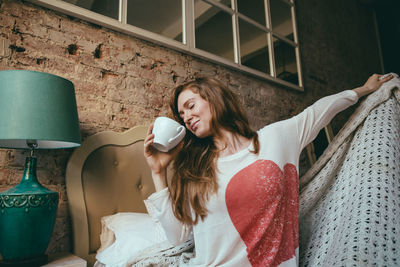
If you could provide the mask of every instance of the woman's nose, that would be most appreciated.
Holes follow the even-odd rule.
[[[185,124],[189,123],[191,119],[191,115],[189,111],[185,111],[184,114],[183,120]]]

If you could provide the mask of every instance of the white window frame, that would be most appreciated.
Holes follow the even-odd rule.
[[[287,38],[276,33],[271,30],[271,18],[269,8],[269,0],[264,0],[266,21],[266,26],[260,24],[237,11],[237,0],[231,0],[232,9],[216,0],[202,0],[223,10],[232,15],[233,34],[234,62],[227,59],[195,47],[194,0],[182,0],[182,42],[177,41],[147,30],[127,24],[127,4],[128,0],[119,0],[119,16],[118,20],[103,15],[60,0],[28,0],[36,4],[98,25],[142,39],[168,47],[203,59],[235,69],[238,69],[248,74],[277,83],[284,86],[300,91],[304,91],[301,66],[294,4],[294,0],[282,0],[290,6],[291,10],[294,41]],[[240,59],[240,44],[238,22],[239,18],[268,33],[268,41],[270,74],[265,73],[251,68],[241,64]],[[298,85],[290,83],[276,77],[273,43],[273,35],[278,37],[293,46],[295,50],[296,60],[298,75]]]

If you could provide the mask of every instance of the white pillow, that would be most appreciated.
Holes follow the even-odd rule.
[[[144,213],[122,212],[110,216],[106,216],[101,219],[102,231],[100,236],[101,242],[101,246],[97,252],[96,259],[103,264],[107,266],[111,266],[115,267],[120,266],[125,266],[131,258],[144,249],[167,240],[165,233],[159,222],[152,218],[149,214]]]

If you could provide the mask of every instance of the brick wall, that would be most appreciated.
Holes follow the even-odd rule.
[[[299,92],[187,55],[54,12],[24,1],[2,0],[0,4],[0,70],[11,69],[23,69],[47,72],[67,78],[75,85],[82,138],[104,130],[123,131],[137,125],[147,125],[157,116],[167,114],[170,90],[185,79],[201,75],[210,75],[219,78],[240,94],[254,128],[294,115],[322,96],[360,85],[371,73],[379,71],[377,49],[370,8],[355,1],[340,0],[330,1],[306,0],[298,1],[297,14],[304,75],[305,92]],[[37,151],[39,181],[47,187],[60,193],[60,203],[54,231],[48,253],[71,251],[71,229],[67,205],[65,182],[65,169],[71,150]],[[0,153],[0,192],[17,184],[22,176],[24,159],[28,152],[2,149]],[[346,116],[342,115],[333,122],[335,132],[340,128]],[[302,174],[307,167],[306,160],[302,157]]]

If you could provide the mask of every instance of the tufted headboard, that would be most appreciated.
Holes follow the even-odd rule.
[[[73,240],[73,253],[86,260],[90,266],[94,264],[96,252],[100,246],[101,218],[119,212],[146,212],[143,200],[155,191],[150,170],[143,155],[143,143],[148,127],[138,126],[122,133],[112,132],[111,131],[101,132],[87,138],[79,148],[74,151],[68,162],[66,172],[66,184],[69,207],[72,222]]]

